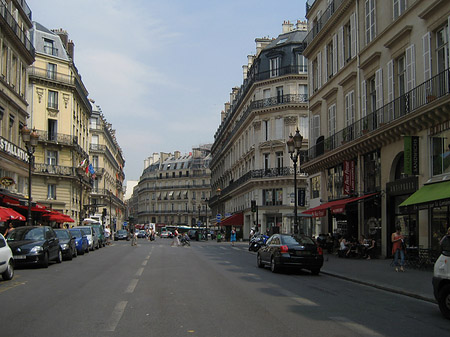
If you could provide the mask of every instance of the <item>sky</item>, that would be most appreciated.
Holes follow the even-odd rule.
[[[154,153],[179,151],[184,154],[203,144],[213,144],[216,130],[220,124],[220,114],[229,98],[231,89],[242,84],[243,78],[242,66],[247,64],[247,55],[254,55],[256,48],[255,39],[263,37],[274,38],[281,34],[283,21],[305,20],[305,0],[287,0],[280,2],[265,0],[173,0],[158,1],[147,0],[26,0],[32,12],[33,19],[49,29],[64,28],[75,45],[74,62],[92,99],[100,106],[106,119],[116,131],[116,137],[125,158],[125,180],[139,180],[144,168],[144,160]]]

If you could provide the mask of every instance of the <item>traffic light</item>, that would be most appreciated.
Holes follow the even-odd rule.
[[[251,212],[255,212],[257,211],[256,200],[251,200]]]
[[[107,214],[107,208],[103,208],[102,215],[104,218]]]

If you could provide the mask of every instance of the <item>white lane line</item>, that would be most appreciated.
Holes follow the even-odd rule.
[[[367,327],[352,321],[349,319],[345,317],[330,317],[330,319],[343,326],[355,332],[359,335],[362,336],[366,336],[381,337],[384,336],[371,329],[367,328]]]
[[[131,281],[129,285],[125,291],[127,293],[133,293],[136,286],[139,280],[138,279],[135,279],[131,280]]]
[[[317,306],[319,305],[315,302],[305,298],[297,296],[297,295],[289,291],[282,289],[280,289],[279,292],[282,295],[287,297],[301,305],[306,306]]]
[[[144,270],[144,268],[139,268],[136,274],[137,277],[140,277],[142,274]]]
[[[142,264],[142,266],[146,266],[148,261],[149,260],[144,260]]]
[[[122,316],[127,305],[127,301],[122,301],[117,303],[108,321],[107,322],[109,323],[107,327],[106,326],[105,331],[114,331],[118,324]]]

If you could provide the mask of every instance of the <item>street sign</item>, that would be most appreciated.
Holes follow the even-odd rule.
[[[220,222],[222,218],[222,215],[221,214],[217,214],[216,217],[217,222]]]

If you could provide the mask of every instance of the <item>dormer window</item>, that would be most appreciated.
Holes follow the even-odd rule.
[[[279,57],[275,57],[270,59],[270,78],[279,76]]]
[[[55,42],[53,40],[47,39],[44,38],[44,52],[47,54],[55,56],[58,56],[58,49],[54,47]]]

